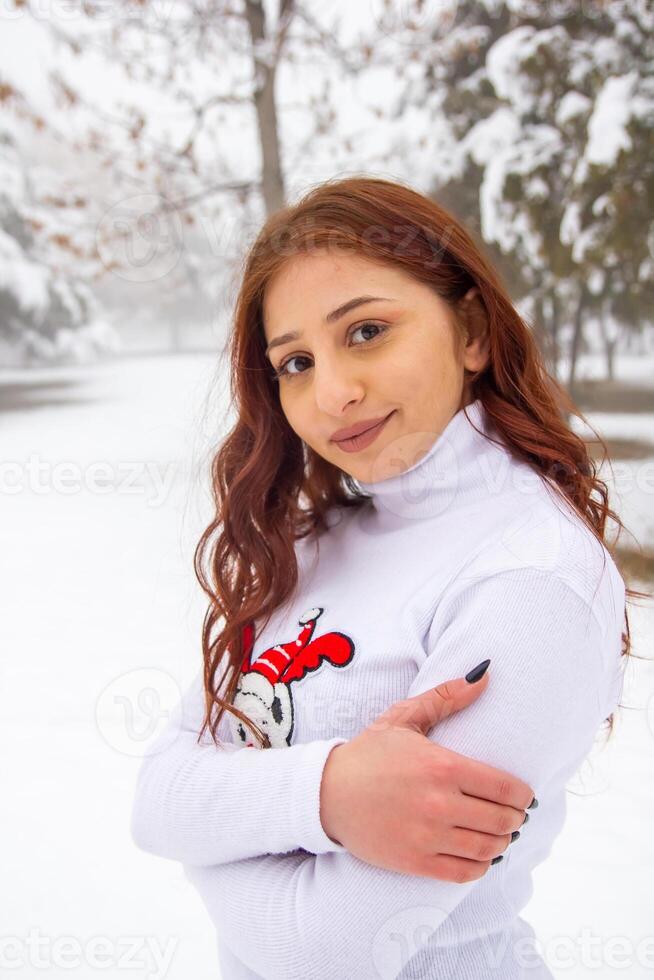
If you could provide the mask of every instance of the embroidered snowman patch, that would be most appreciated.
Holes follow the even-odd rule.
[[[341,668],[351,661],[355,649],[354,642],[345,634],[335,631],[314,637],[317,619],[325,612],[321,606],[307,611],[297,622],[301,628],[296,639],[270,647],[251,662],[254,632],[252,625],[245,629],[245,655],[233,704],[255,722],[268,736],[271,748],[290,745],[294,727],[294,713],[291,683],[316,670],[325,662]],[[239,719],[228,713],[234,743],[249,747],[259,747],[253,736]]]

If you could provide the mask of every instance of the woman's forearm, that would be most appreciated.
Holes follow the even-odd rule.
[[[309,975],[316,980],[347,980],[399,973],[407,956],[435,941],[436,931],[473,890],[495,884],[498,893],[490,905],[518,910],[529,898],[531,870],[546,856],[560,827],[566,784],[589,751],[608,704],[605,698],[607,658],[618,657],[617,637],[605,631],[587,603],[556,576],[525,567],[475,584],[452,600],[450,612],[442,607],[443,629],[431,636],[430,654],[411,687],[413,695],[449,676],[458,676],[471,661],[492,650],[493,673],[485,697],[439,724],[430,738],[448,748],[519,775],[533,786],[541,803],[530,824],[503,862],[491,868],[481,880],[459,884],[397,873],[366,864],[349,853],[260,857],[211,868],[186,868],[187,875],[201,895],[221,937],[246,964],[262,976],[290,980]],[[483,912],[477,922],[468,921],[462,912],[466,930],[483,937],[488,927]],[[459,603],[466,603],[467,617],[456,616]],[[498,616],[497,609],[510,609],[510,616]]]
[[[142,762],[137,777],[132,807],[131,833],[138,847],[156,855],[194,865],[215,865],[266,854],[283,854],[300,848],[315,854],[345,849],[325,834],[320,819],[320,784],[325,763],[333,747],[347,740],[337,737],[278,748],[240,748],[232,743],[224,715],[217,732],[223,744],[218,748],[206,732],[200,745],[197,741],[204,710],[203,678],[200,671],[182,698],[167,727]]]

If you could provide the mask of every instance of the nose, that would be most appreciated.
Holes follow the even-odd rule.
[[[366,389],[361,369],[347,363],[335,356],[330,357],[324,356],[320,362],[316,361],[313,368],[314,380],[314,391],[316,406],[320,412],[337,420],[342,417],[345,407],[362,399]]]

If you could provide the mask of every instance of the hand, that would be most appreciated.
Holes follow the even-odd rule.
[[[511,841],[511,832],[520,828],[535,792],[524,782],[511,774],[432,743],[425,735],[437,722],[474,702],[488,685],[488,672],[472,685],[462,678],[446,682],[422,694],[395,703],[354,739],[333,748],[323,771],[320,795],[321,823],[329,837],[369,864],[405,873],[461,883],[483,877],[494,858],[503,852]]]

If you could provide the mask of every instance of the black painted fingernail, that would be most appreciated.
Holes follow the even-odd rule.
[[[498,863],[502,860],[504,855],[500,855],[496,857],[491,861],[492,866],[493,865]]]
[[[528,821],[530,817],[528,813],[525,812],[525,818],[524,816],[523,826]]]
[[[490,663],[490,659],[486,659],[479,664],[464,676],[468,683],[475,683],[481,679],[486,671]]]
[[[534,809],[538,807],[539,805],[538,801],[535,796],[529,805],[527,809]]]
[[[520,837],[520,831],[516,830],[511,834],[511,843],[515,840]]]

